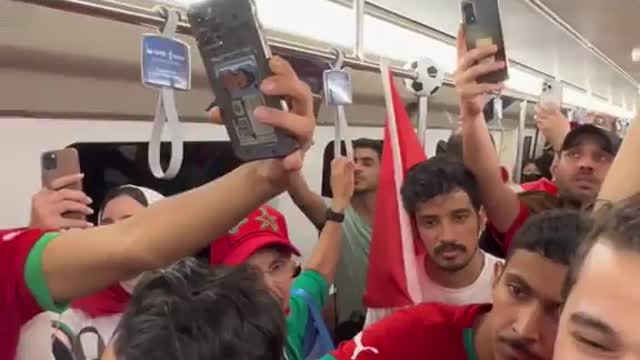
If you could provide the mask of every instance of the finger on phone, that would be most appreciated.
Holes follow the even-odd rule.
[[[478,83],[479,89],[482,93],[491,93],[500,92],[505,89],[505,84],[503,83],[499,83],[495,84],[491,83],[480,83],[479,85]]]
[[[293,101],[298,113],[305,114],[310,114],[313,110],[313,100],[308,86],[303,82],[297,79],[288,76],[280,75],[276,75],[267,78],[261,83],[261,91],[267,95],[284,96],[288,97]]]
[[[466,53],[461,59],[458,66],[458,70],[464,71],[469,68],[473,67],[476,63],[489,57],[497,53],[498,49],[496,45],[488,45],[486,46],[482,46],[471,50]]]
[[[457,50],[458,58],[460,58],[466,54],[467,53],[466,38],[466,34],[464,30],[464,26],[461,22],[459,25],[458,34],[456,41]]]
[[[61,227],[65,229],[85,229],[94,227],[94,224],[91,223],[84,220],[78,219],[64,218],[59,222],[61,223]]]
[[[461,74],[459,81],[463,83],[474,82],[481,76],[492,73],[502,69],[506,66],[504,62],[492,62],[490,63],[482,63],[472,67],[465,72]]]
[[[60,177],[52,181],[50,185],[50,189],[53,190],[58,190],[69,186],[81,181],[84,177],[84,174],[80,173],[78,174],[74,174]]]
[[[505,85],[501,83],[497,84],[485,83],[478,83],[476,84],[472,84],[464,88],[461,92],[462,96],[467,98],[474,97],[479,95],[502,91]]]
[[[91,204],[94,201],[83,192],[78,190],[65,189],[61,189],[56,192],[55,196],[55,200],[59,201],[64,200],[69,200],[87,205]]]
[[[210,120],[211,118],[212,123],[217,124],[223,124],[223,120],[222,115],[220,108],[221,107],[215,106],[209,111]]]
[[[92,209],[81,203],[68,200],[66,200],[58,204],[57,209],[58,213],[62,214],[70,212],[81,213],[87,215],[91,215],[95,212]]]
[[[302,151],[298,150],[291,154],[286,157],[283,161],[283,166],[285,170],[290,171],[296,171],[301,169],[302,168],[303,160],[303,156],[304,158]]]
[[[304,146],[311,139],[314,124],[310,123],[309,119],[296,114],[276,109],[263,106],[259,106],[254,113],[255,118],[263,123],[279,128],[287,132],[296,138],[300,144]]]
[[[269,64],[270,68],[275,75],[279,75],[288,76],[298,79],[298,75],[297,74],[288,61],[281,57],[276,55],[270,59]]]

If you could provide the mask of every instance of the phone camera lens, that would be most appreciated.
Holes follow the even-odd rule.
[[[57,166],[57,161],[56,154],[54,153],[46,153],[42,158],[42,167],[46,170],[51,170],[56,168]]]
[[[477,21],[476,17],[474,7],[472,3],[464,3],[462,6],[463,15],[465,23],[468,24],[473,24]]]

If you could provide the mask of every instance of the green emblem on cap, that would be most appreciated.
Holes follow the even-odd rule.
[[[267,228],[272,228],[270,229],[276,232],[279,232],[279,226],[278,226],[276,218],[268,213],[266,209],[264,207],[260,207],[259,209],[262,214],[255,219],[261,223],[260,229],[263,230]]]

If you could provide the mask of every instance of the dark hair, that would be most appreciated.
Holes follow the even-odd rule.
[[[285,335],[284,313],[276,300],[266,287],[263,276],[257,271],[246,266],[209,268],[193,259],[183,261],[144,280],[136,289],[116,331],[114,346],[116,357],[121,360],[204,360],[217,359],[240,360],[272,360],[282,358]]]
[[[550,180],[552,179],[551,166],[553,162],[554,156],[554,152],[545,152],[539,157],[533,161],[541,173],[543,177],[544,177]]]
[[[618,249],[636,252],[640,253],[640,194],[636,194],[632,196],[616,203],[607,203],[595,213],[593,226],[590,232],[589,232],[571,264],[563,289],[563,296],[566,298],[569,294],[578,277],[585,259],[593,247],[598,242],[606,242]]]
[[[449,194],[457,190],[461,190],[467,193],[473,206],[477,211],[481,206],[479,186],[476,179],[472,172],[459,160],[445,156],[437,156],[420,163],[412,167],[407,174],[401,189],[402,200],[405,208],[410,214],[414,214],[419,203],[428,201],[440,195]]]
[[[363,148],[371,149],[378,153],[379,158],[383,157],[382,156],[383,148],[383,141],[379,140],[372,139],[366,138],[361,138],[357,139],[352,142],[353,146],[354,149]]]
[[[583,239],[590,228],[590,219],[585,215],[577,210],[565,209],[553,209],[531,216],[523,225],[515,235],[508,252],[507,260],[518,250],[524,250],[537,253],[546,258],[556,263],[568,266]]]

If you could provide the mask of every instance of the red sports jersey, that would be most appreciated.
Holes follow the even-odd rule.
[[[551,181],[546,178],[541,178],[540,180],[524,183],[520,185],[524,191],[541,191],[546,192],[552,195],[558,195],[558,189],[555,183]]]
[[[459,360],[476,360],[477,357],[473,342],[473,323],[477,316],[490,310],[491,305],[478,305],[458,306],[430,303],[420,305],[397,312],[381,321],[365,329],[352,340],[341,343],[337,350],[326,356],[324,360],[334,359],[341,360],[392,360],[405,359],[409,360],[436,359]]]
[[[57,234],[51,233],[47,234],[39,230],[0,230],[0,263],[2,267],[0,274],[0,318],[3,324],[0,328],[0,360],[13,360],[15,355],[21,327],[35,316],[44,310],[61,311],[62,309],[55,305],[50,296],[42,270],[42,254],[45,247]]]

